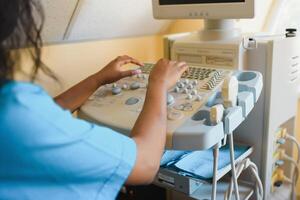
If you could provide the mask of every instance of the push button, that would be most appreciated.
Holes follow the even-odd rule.
[[[168,113],[167,119],[168,117],[168,120],[172,120],[173,121],[178,120],[182,118],[183,118],[183,114],[181,112],[171,111]]]
[[[167,97],[167,105],[170,105],[174,103],[175,101],[174,95],[173,97],[171,94],[168,94]]]
[[[112,87],[112,93],[113,95],[117,95],[121,93],[122,91],[122,89],[118,87],[114,87],[113,89]]]
[[[140,84],[137,82],[135,82],[131,84],[130,87],[131,90],[135,90],[140,88]]]
[[[130,97],[132,98],[127,99],[125,103],[127,105],[134,105],[138,103],[139,101],[139,99],[134,97]]]

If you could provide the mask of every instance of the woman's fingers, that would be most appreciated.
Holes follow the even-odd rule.
[[[143,72],[139,69],[135,70],[131,70],[123,71],[121,73],[121,77],[124,78],[129,76],[138,75],[136,74],[140,74]]]
[[[144,64],[136,59],[126,55],[124,56],[118,57],[118,61],[120,65],[121,65],[131,64],[129,63],[134,64],[141,66],[144,66]]]
[[[180,68],[188,65],[187,64],[186,62],[178,62],[177,61],[176,66]]]
[[[188,66],[186,62],[177,62],[175,66],[176,66],[180,74],[184,74],[187,70],[188,72]]]
[[[188,72],[189,70],[189,68],[187,64],[186,64],[179,66],[179,69],[181,73]]]

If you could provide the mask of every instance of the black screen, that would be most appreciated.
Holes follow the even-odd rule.
[[[218,3],[234,3],[245,2],[245,0],[159,0],[160,5],[168,5],[185,4],[201,4]]]

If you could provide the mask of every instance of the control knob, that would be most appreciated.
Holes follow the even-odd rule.
[[[129,88],[128,84],[123,84],[122,88],[126,90]]]
[[[203,97],[201,95],[197,95],[196,97],[196,101],[202,101]]]
[[[186,98],[186,99],[190,100],[194,97],[190,94],[188,94]]]
[[[180,92],[180,88],[179,87],[175,87],[174,90],[175,93],[179,93]]]
[[[140,84],[137,82],[135,82],[131,84],[130,87],[131,90],[135,90],[140,88]]]
[[[177,85],[178,88],[183,88],[184,86],[185,85],[181,82],[178,82]]]
[[[170,105],[174,103],[175,101],[175,99],[173,95],[169,94],[167,94],[167,105]]]
[[[198,91],[197,93],[197,90],[194,90],[190,93],[193,95],[197,95]]]
[[[193,89],[195,87],[191,84],[188,84],[187,87],[187,89]]]
[[[113,95],[117,95],[121,93],[122,91],[123,90],[119,87],[115,87],[113,88],[112,89],[112,93]]]
[[[184,94],[188,94],[189,92],[189,91],[186,87],[183,91]]]

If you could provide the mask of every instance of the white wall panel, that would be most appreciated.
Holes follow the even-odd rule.
[[[168,25],[168,21],[161,21],[153,19],[152,10],[152,0],[81,0],[79,12],[78,11],[69,34],[68,40],[75,40],[106,39],[120,37],[129,37],[134,36],[156,34],[165,29]]]
[[[298,33],[299,33],[300,27],[300,4],[299,0],[286,0],[285,2],[285,6],[284,6],[281,8],[282,9],[277,11],[281,13],[280,17],[276,20],[278,20],[275,28],[275,32],[278,33],[285,33],[285,29],[290,28],[294,28],[298,29]]]

